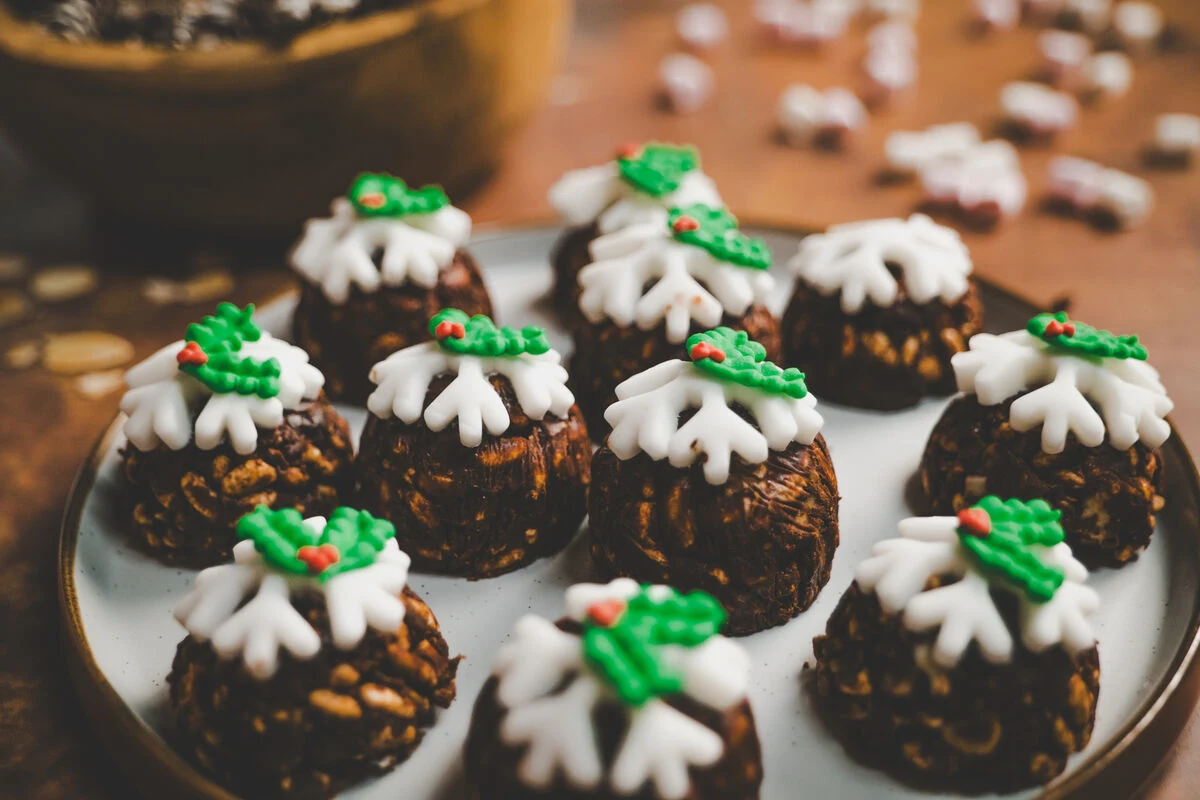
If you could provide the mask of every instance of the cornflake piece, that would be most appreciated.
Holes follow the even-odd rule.
[[[707,103],[714,91],[714,76],[712,70],[706,63],[692,55],[677,53],[666,56],[659,64],[659,77],[661,88],[670,106],[676,113],[689,114],[697,111]]]
[[[1132,63],[1128,56],[1119,52],[1109,51],[1093,55],[1086,63],[1083,72],[1083,91],[1087,97],[1104,97],[1113,98],[1123,96],[1131,86],[1133,75]]]
[[[1164,18],[1162,11],[1151,3],[1140,0],[1127,0],[1117,5],[1113,14],[1112,24],[1118,36],[1127,49],[1141,51],[1152,49],[1163,32]]]
[[[1079,79],[1092,53],[1092,41],[1083,34],[1059,30],[1045,30],[1038,36],[1038,44],[1047,76],[1052,84],[1061,87],[1073,86]]]
[[[897,131],[890,134],[885,143],[885,152],[890,168],[900,174],[913,174],[942,159],[960,157],[980,142],[980,134],[973,124],[965,122],[932,126],[921,132]]]
[[[1048,168],[1048,191],[1051,198],[1066,204],[1079,213],[1088,214],[1098,212],[1111,217],[1119,228],[1126,229],[1138,226],[1149,213],[1153,205],[1153,191],[1147,182],[1130,174],[1083,159],[1067,156],[1058,156],[1051,161]]]
[[[1016,26],[1020,18],[1020,5],[1019,0],[972,0],[972,14],[975,21],[984,28],[990,30],[1010,30]]]
[[[1037,136],[1053,135],[1072,126],[1076,119],[1078,111],[1077,102],[1072,96],[1037,83],[1025,82],[1012,82],[1002,88],[1000,100],[1005,119],[1030,134]]]
[[[1027,193],[1027,187],[1016,150],[1008,141],[992,140],[974,146],[962,153],[935,161],[922,169],[920,176],[927,201],[934,205],[950,207],[958,211],[971,222],[982,225],[992,225],[1002,218],[1015,216],[1023,208]]]
[[[854,133],[865,126],[867,118],[866,109],[855,94],[843,88],[831,88],[822,92],[803,84],[794,84],[786,89],[780,98],[778,109],[779,124],[787,142],[794,147],[804,147],[814,143],[840,146]]]
[[[712,49],[727,37],[729,28],[728,18],[722,9],[711,3],[693,3],[680,10],[676,17],[676,31],[681,41],[690,48],[700,51]]]
[[[1190,160],[1200,149],[1200,116],[1180,113],[1161,114],[1156,118],[1154,148],[1160,155],[1181,160]]]
[[[1065,0],[1062,11],[1069,20],[1077,24],[1087,33],[1095,35],[1102,33],[1109,27],[1112,15],[1112,0]]]

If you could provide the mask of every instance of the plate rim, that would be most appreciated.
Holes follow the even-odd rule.
[[[180,800],[239,800],[236,796],[207,778],[181,756],[127,705],[104,675],[91,652],[83,625],[74,574],[83,508],[94,487],[102,462],[120,433],[125,414],[118,412],[93,444],[71,485],[59,532],[57,563],[61,635],[66,645],[67,671],[89,724],[132,785],[148,797],[170,793]],[[1185,635],[1166,673],[1130,720],[1115,733],[1108,745],[1092,754],[1071,773],[1055,779],[1036,796],[1038,800],[1079,800],[1099,798],[1127,799],[1153,775],[1173,747],[1200,697],[1200,583],[1197,579],[1192,615]],[[1200,503],[1200,470],[1169,415],[1171,435],[1162,447],[1165,456],[1177,459],[1181,481]],[[472,244],[562,227],[546,219],[531,219],[508,224],[483,224]],[[804,235],[810,231],[800,226],[745,220],[744,227],[784,235]],[[985,278],[974,276],[976,283],[1036,312],[1038,304]],[[273,304],[298,293],[293,287],[271,295],[259,307]]]

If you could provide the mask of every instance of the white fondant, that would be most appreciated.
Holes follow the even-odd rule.
[[[1171,156],[1189,156],[1200,151],[1200,116],[1181,113],[1160,114],[1155,121],[1155,131],[1154,146],[1158,152]]]
[[[675,20],[676,32],[682,42],[689,47],[702,51],[710,49],[721,43],[729,35],[729,19],[720,7],[712,3],[692,3],[683,7],[676,15]]]
[[[1054,29],[1048,29],[1039,34],[1038,43],[1042,58],[1050,78],[1055,85],[1062,87],[1071,85],[1078,76],[1092,55],[1093,47],[1091,39],[1084,34]]]
[[[1027,193],[1027,185],[1020,167],[1019,155],[1011,143],[1004,140],[990,140],[973,146],[951,156],[934,160],[921,169],[920,179],[927,199],[936,204],[950,204],[969,213],[984,210],[1003,217],[1015,216],[1023,208]]]
[[[932,126],[922,131],[897,131],[890,134],[885,143],[885,152],[890,168],[900,173],[917,173],[927,166],[939,160],[961,156],[980,142],[980,134],[974,125],[966,122],[960,122]]]
[[[1052,454],[1064,450],[1068,433],[1073,433],[1085,447],[1099,446],[1107,435],[1110,446],[1126,450],[1140,440],[1149,447],[1159,447],[1169,437],[1170,428],[1164,417],[1173,407],[1154,369],[1143,360],[1082,357],[1052,346],[1022,329],[1001,335],[979,334],[971,338],[968,350],[951,358],[960,391],[974,393],[982,405],[996,405],[1028,389],[1034,389],[1016,400],[1010,408],[1010,422],[1015,430],[1026,431],[1042,426],[1042,449]]]
[[[868,114],[862,103],[854,93],[844,88],[836,87],[820,91],[806,84],[793,84],[785,89],[778,102],[777,115],[779,126],[789,144],[796,147],[807,147],[821,136],[843,136],[862,129],[866,125]]]
[[[1006,84],[1001,90],[1000,103],[1005,117],[1011,122],[1036,133],[1051,133],[1061,131],[1072,126],[1078,116],[1078,104],[1073,96],[1038,83],[1019,81]]]
[[[691,114],[702,108],[711,98],[715,91],[715,77],[712,68],[703,60],[693,55],[685,53],[673,53],[666,56],[659,62],[658,77],[661,90],[671,110],[679,114]]]
[[[1084,90],[1092,96],[1113,98],[1124,95],[1130,88],[1133,78],[1133,67],[1131,59],[1124,53],[1113,51],[1106,51],[1094,55],[1088,59],[1083,68]]]
[[[497,437],[508,429],[510,418],[502,399],[488,380],[488,375],[499,374],[508,378],[523,412],[531,419],[542,420],[549,414],[566,419],[575,397],[566,386],[567,374],[558,352],[551,350],[539,355],[525,354],[513,357],[488,358],[455,354],[445,350],[436,342],[430,341],[409,347],[392,354],[372,368],[369,378],[378,386],[367,399],[368,409],[382,420],[392,416],[411,424],[423,418],[430,430],[440,431],[457,420],[461,444],[474,448],[482,442],[484,429]],[[454,374],[455,378],[428,406],[424,405],[426,394],[434,378],[443,374]]]
[[[925,215],[915,214],[907,219],[885,219],[846,223],[830,227],[826,232],[805,237],[789,266],[798,277],[827,296],[840,292],[842,309],[848,314],[858,314],[866,300],[879,307],[892,306],[898,297],[899,285],[887,268],[890,263],[902,270],[906,294],[916,303],[925,304],[939,298],[946,303],[953,303],[967,292],[972,263],[967,249],[956,230],[935,223]]]
[[[991,662],[1002,663],[1012,660],[1013,637],[996,606],[991,592],[1002,589],[1016,595],[1020,605],[1020,635],[1025,646],[1036,653],[1060,645],[1072,653],[1091,647],[1096,637],[1086,617],[1098,607],[1099,595],[1085,584],[1088,572],[1064,543],[1050,548],[1032,547],[1045,564],[1063,568],[1066,578],[1049,602],[1039,604],[1003,580],[990,578],[977,568],[957,536],[957,517],[924,517],[904,519],[899,525],[900,537],[879,542],[856,570],[855,579],[861,590],[875,594],[886,614],[902,614],[903,625],[915,632],[939,629],[932,653],[933,660],[944,669],[957,665],[973,640],[979,645],[981,654]],[[957,577],[961,580],[926,590],[928,580],[940,576]]]
[[[244,539],[233,548],[234,563],[204,569],[197,577],[192,591],[175,610],[175,616],[194,639],[210,642],[220,658],[228,660],[241,656],[248,672],[258,680],[267,680],[276,673],[280,647],[302,661],[314,657],[320,648],[320,636],[289,602],[292,594],[305,589],[324,593],[334,645],[343,650],[354,649],[362,639],[368,626],[388,634],[396,631],[403,620],[405,608],[399,597],[406,584],[410,560],[392,538],[370,566],[342,573],[322,582],[310,576],[286,574],[271,569],[256,550],[254,542]],[[304,521],[320,531],[326,522],[319,516]],[[239,608],[240,603],[253,591],[255,597]]]
[[[638,191],[621,178],[615,161],[603,165],[570,171],[551,187],[548,197],[551,207],[571,225],[584,225],[596,222],[602,234],[611,233],[632,225],[644,224],[665,226],[669,209],[699,203],[722,208],[723,203],[712,180],[698,169],[686,174],[675,191],[656,197]]]
[[[724,743],[718,734],[663,702],[655,700],[649,702],[632,714],[629,727],[612,768],[610,783],[618,794],[634,794],[649,781],[654,786],[656,795],[664,800],[677,800],[686,796],[690,787],[689,768],[710,766],[720,759],[724,751]]]
[[[1048,167],[1048,190],[1051,195],[1081,211],[1101,209],[1111,212],[1119,227],[1126,229],[1134,227],[1144,221],[1153,207],[1153,191],[1148,182],[1127,173],[1083,159],[1066,156],[1059,156],[1052,159]]]
[[[720,324],[723,315],[741,316],[754,304],[764,304],[772,295],[775,285],[773,277],[765,270],[743,267],[717,260],[703,248],[675,241],[665,221],[661,224],[635,225],[592,241],[591,252],[595,261],[579,271],[578,281],[582,290],[579,302],[580,310],[593,323],[607,318],[624,328],[633,325],[648,331],[664,320],[668,340],[682,343],[687,337],[693,321],[702,327],[711,328]],[[648,282],[653,284],[643,295],[643,288]]]
[[[1112,25],[1125,47],[1134,50],[1150,49],[1156,44],[1164,29],[1164,15],[1161,9],[1152,3],[1141,0],[1126,0],[1117,4],[1113,12]]]
[[[631,377],[616,388],[617,401],[605,411],[605,420],[613,427],[606,444],[620,459],[627,460],[644,451],[652,460],[668,459],[671,465],[683,468],[704,456],[703,472],[709,484],[722,484],[728,479],[732,457],[735,453],[750,464],[766,461],[770,450],[785,450],[792,442],[811,443],[820,431],[824,421],[815,408],[817,399],[810,393],[800,399],[766,393],[715,377],[690,362],[670,360]],[[749,410],[758,427],[748,423],[732,409],[737,404]],[[682,426],[678,425],[681,411],[697,408],[695,415]]]
[[[359,218],[349,200],[340,197],[332,203],[330,218],[310,220],[291,256],[292,265],[301,275],[320,286],[330,302],[340,305],[347,300],[352,284],[369,293],[381,286],[401,286],[410,282],[428,289],[436,285],[440,271],[453,261],[456,250],[468,240],[471,230],[471,218],[460,209],[448,205],[430,214],[417,214],[396,218]],[[383,251],[380,267],[376,268],[372,257],[377,250]]]

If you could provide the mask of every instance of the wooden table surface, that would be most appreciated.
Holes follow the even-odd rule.
[[[967,0],[927,0],[918,24],[920,83],[914,93],[872,117],[870,129],[848,153],[797,151],[778,145],[773,134],[774,107],[781,90],[791,82],[854,86],[863,48],[863,26],[819,53],[763,48],[748,18],[749,0],[723,2],[733,18],[732,36],[712,57],[719,89],[711,105],[689,117],[672,116],[655,107],[653,86],[657,61],[674,48],[671,15],[680,3],[643,0],[582,0],[571,54],[546,106],[512,143],[493,181],[463,203],[481,224],[548,215],[545,189],[564,169],[605,161],[619,142],[650,138],[697,143],[728,202],[743,218],[813,225],[910,212],[919,199],[915,186],[877,186],[884,135],[891,131],[965,119],[992,130],[1002,83],[1030,75],[1038,62],[1033,28],[976,38],[965,27]],[[1184,437],[1200,443],[1200,372],[1194,368],[1200,281],[1200,170],[1145,169],[1138,153],[1151,134],[1154,114],[1170,111],[1200,112],[1200,19],[1200,2],[1160,0],[1169,20],[1185,32],[1184,42],[1168,53],[1139,61],[1131,94],[1113,103],[1084,109],[1079,125],[1056,145],[1022,150],[1032,198],[1026,213],[990,233],[966,233],[980,275],[1042,303],[1069,296],[1075,315],[1093,324],[1142,335],[1177,406],[1173,418]],[[118,393],[93,401],[80,396],[69,380],[37,370],[0,373],[0,597],[0,796],[123,799],[129,790],[84,722],[61,666],[54,560],[59,520],[72,476],[92,443],[116,410]],[[140,359],[157,348],[203,308],[146,308],[138,290],[144,276],[187,268],[191,246],[138,228],[98,222],[77,197],[49,182],[0,143],[0,251],[27,253],[37,266],[69,260],[96,262],[106,271],[99,295],[39,310],[33,322],[0,332],[0,351],[40,333],[85,329],[114,330],[134,342]],[[1093,158],[1148,178],[1157,193],[1157,207],[1145,226],[1129,233],[1103,233],[1038,209],[1046,162],[1057,151]],[[284,242],[242,243],[215,252],[241,269],[233,299],[243,302],[270,297],[289,284],[282,266]],[[1200,778],[1200,726],[1196,718],[1145,793],[1156,800],[1195,797]]]

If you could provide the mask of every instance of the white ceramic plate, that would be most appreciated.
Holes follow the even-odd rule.
[[[62,587],[67,635],[75,645],[74,673],[86,706],[144,791],[182,796],[225,796],[170,753],[159,737],[166,723],[166,676],[182,632],[170,612],[192,583],[193,573],[162,566],[126,547],[121,536],[118,419],[81,475],[64,525]],[[786,625],[741,640],[752,654],[755,671],[751,696],[766,764],[762,798],[905,798],[926,796],[851,761],[818,722],[798,679],[803,663],[811,656],[812,643],[874,541],[895,535],[897,520],[909,515],[904,496],[929,432],[946,401],[932,400],[900,413],[867,412],[822,404],[828,440],[843,497],[840,512],[841,541],[829,583],[811,609]],[[1195,700],[1197,670],[1190,670],[1200,612],[1200,558],[1196,549],[1198,490],[1194,468],[1176,436],[1166,447],[1168,508],[1147,554],[1125,569],[1093,574],[1104,603],[1098,617],[1102,673],[1096,728],[1091,743],[1044,796],[1125,796],[1149,771],[1173,739]],[[473,703],[497,652],[519,615],[532,611],[552,619],[562,614],[562,589],[590,577],[584,535],[562,553],[506,576],[477,582],[416,574],[410,582],[437,614],[452,652],[466,655],[458,674],[458,700],[442,715],[413,756],[391,774],[345,793],[344,798],[421,800],[462,796],[460,753]],[[551,282],[547,255],[558,231],[551,227],[482,234],[471,246],[484,270],[501,322],[545,324],[556,347],[568,352],[571,341],[539,302]],[[991,287],[983,287],[990,329],[1005,330],[1023,325],[1032,310],[1026,303]],[[285,336],[294,298],[286,298],[259,309],[263,325]],[[762,230],[781,264],[795,248],[800,233]],[[362,409],[342,408],[357,434],[366,417]]]

